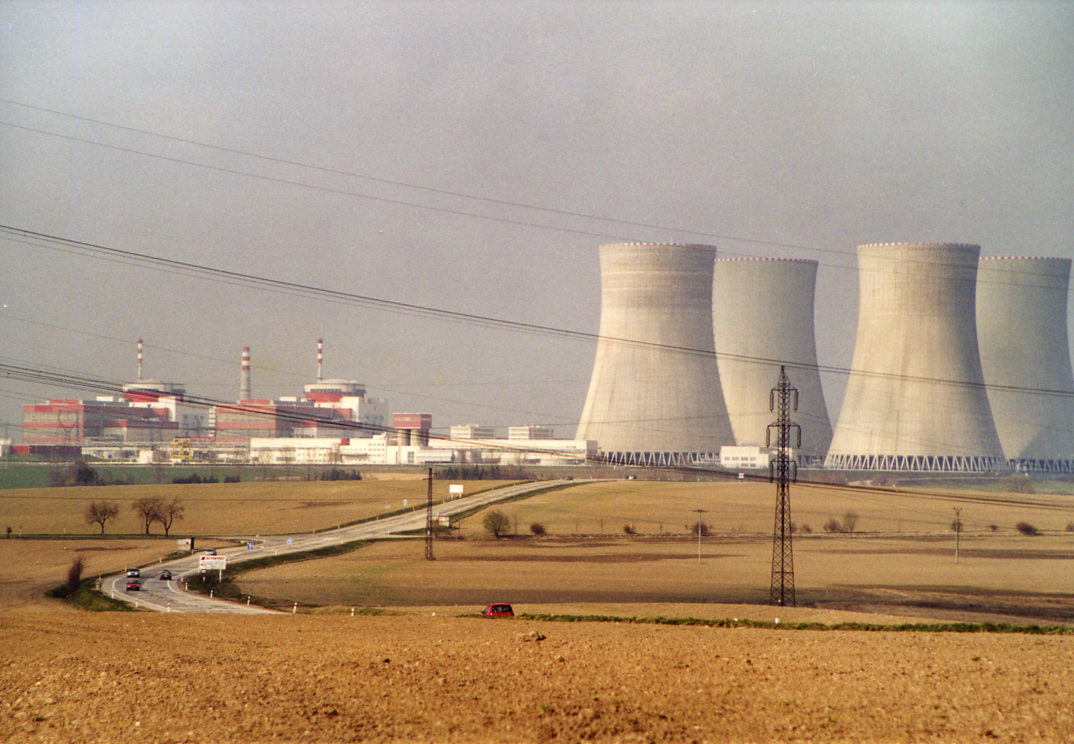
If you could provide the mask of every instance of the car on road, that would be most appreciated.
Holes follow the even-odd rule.
[[[128,578],[126,582],[126,591],[140,591],[142,587],[140,578]]]
[[[140,578],[140,569],[136,567],[126,568],[126,576],[129,578]]]
[[[489,603],[483,610],[481,614],[486,617],[513,617],[514,615],[512,606],[507,603]]]
[[[164,569],[166,570],[162,570],[158,578],[163,581],[168,581],[172,579],[172,574],[170,570]]]

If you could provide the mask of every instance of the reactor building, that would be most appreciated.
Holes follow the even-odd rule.
[[[841,470],[990,472],[1004,469],[1005,463],[987,395],[979,350],[975,313],[979,246],[947,243],[885,243],[858,246],[859,308],[855,347],[843,404],[824,466]]]
[[[1008,466],[1015,471],[1071,473],[1074,462],[1074,383],[1071,367],[1067,325],[1067,302],[1071,260],[1062,258],[1003,257],[981,259],[978,269],[976,306],[979,342],[983,372],[995,425]]]
[[[768,428],[777,415],[770,409],[770,392],[777,383],[781,366],[785,366],[788,379],[798,391],[798,410],[793,414],[795,422],[801,425],[802,441],[794,456],[802,464],[821,464],[833,436],[819,375],[814,332],[814,297],[817,262],[812,260],[752,258],[719,258],[715,261],[713,283],[713,323],[714,343],[723,395],[737,445],[765,445]]]
[[[712,319],[714,246],[666,243],[621,243],[600,245],[601,305],[599,336],[591,378],[575,440],[597,440],[605,460],[618,464],[645,465],[671,465],[716,457],[721,446],[735,443],[723,397],[713,344]]]

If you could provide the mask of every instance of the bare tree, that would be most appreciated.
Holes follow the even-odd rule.
[[[87,507],[84,515],[87,523],[100,525],[101,535],[104,534],[106,523],[116,517],[119,512],[118,504],[102,501],[100,502],[91,502]]]
[[[165,531],[165,536],[169,535],[170,529],[174,521],[184,519],[185,508],[176,496],[171,502],[162,502],[157,519],[162,525]]]
[[[162,521],[162,512],[164,507],[164,503],[161,499],[154,497],[144,497],[135,501],[132,505],[132,510],[136,512],[143,522],[146,536],[150,534],[150,530],[151,524],[155,521]]]
[[[842,526],[842,532],[853,533],[859,518],[858,514],[852,511],[848,511],[843,515]]]

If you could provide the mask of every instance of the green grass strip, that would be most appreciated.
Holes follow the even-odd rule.
[[[68,604],[83,610],[104,612],[109,611],[137,611],[133,604],[114,599],[97,590],[93,586],[96,582],[96,578],[82,580],[77,589],[72,593],[66,585],[60,585],[46,592],[46,596],[62,600]]]
[[[830,624],[815,622],[790,623],[761,621],[745,619],[716,619],[649,617],[628,617],[601,615],[535,614],[519,614],[518,618],[551,622],[595,622],[637,624],[677,625],[728,628],[746,628],[835,631],[962,633],[1005,633],[1047,635],[1074,635],[1074,627],[1055,625],[1020,625],[1008,623],[969,623],[965,622],[947,623],[908,623],[889,625],[871,623],[845,622]]]

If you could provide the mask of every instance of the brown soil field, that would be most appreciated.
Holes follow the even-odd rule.
[[[1073,737],[1074,636],[736,629],[469,618],[419,612],[377,616],[347,615],[199,616],[61,613],[25,608],[0,615],[0,740],[24,742],[533,742],[566,741],[633,742],[875,741],[890,742],[1072,741]]]

